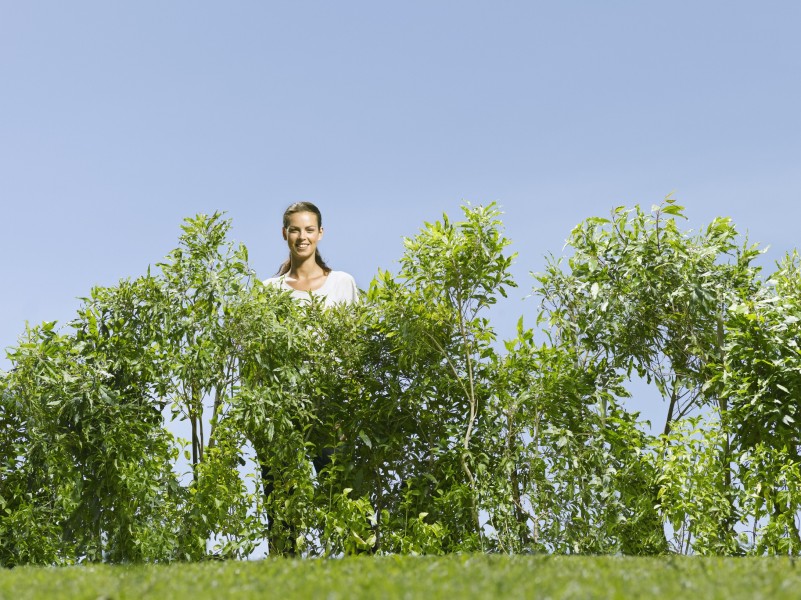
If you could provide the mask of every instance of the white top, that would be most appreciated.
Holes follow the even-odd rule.
[[[294,289],[286,283],[284,275],[263,280],[265,285],[272,285],[290,291],[293,298],[303,301],[309,301],[312,296],[324,296],[325,307],[329,307],[339,303],[351,303],[359,300],[358,291],[354,278],[346,272],[332,270],[321,287],[312,291],[303,291]]]

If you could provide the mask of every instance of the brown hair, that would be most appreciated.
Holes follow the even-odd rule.
[[[316,215],[319,229],[322,227],[322,216],[320,211],[317,206],[310,202],[298,202],[289,206],[285,211],[283,215],[283,227],[286,228],[289,224],[289,219],[292,214],[303,212],[310,212]],[[318,249],[315,250],[315,261],[323,270],[326,275],[330,273],[332,269],[324,261]],[[291,255],[279,268],[277,275],[280,276],[286,274],[291,269]]]

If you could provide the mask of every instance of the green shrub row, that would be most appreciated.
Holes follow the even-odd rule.
[[[578,225],[569,236],[570,257],[552,260],[536,279],[534,329],[520,322],[516,339],[497,342],[487,312],[515,284],[497,207],[465,207],[458,223],[443,217],[407,240],[398,275],[379,271],[360,304],[327,310],[317,303],[297,304],[284,292],[260,284],[247,262],[247,251],[227,240],[230,223],[218,214],[186,219],[178,246],[153,273],[91,291],[65,333],[49,322],[30,328],[8,355],[14,367],[0,379],[0,565],[164,561],[248,556],[269,546],[270,554],[317,556],[364,553],[530,552],[656,554],[799,554],[799,438],[801,279],[797,254],[787,255],[767,279],[753,263],[760,250],[739,243],[730,221],[718,218],[698,234],[678,228],[684,210],[670,199],[649,211],[620,209]],[[668,409],[662,435],[647,435],[628,390],[641,377],[654,385]],[[185,441],[174,436],[173,421],[183,421],[190,434]],[[310,461],[324,454],[331,458],[317,474]]]

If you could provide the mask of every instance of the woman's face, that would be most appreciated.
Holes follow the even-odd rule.
[[[323,235],[323,228],[319,227],[316,214],[312,212],[297,212],[290,215],[288,225],[283,228],[283,237],[287,242],[292,258],[302,260],[315,255],[317,244]]]

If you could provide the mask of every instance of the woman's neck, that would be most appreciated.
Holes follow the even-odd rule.
[[[298,264],[291,264],[289,271],[286,273],[285,282],[295,289],[305,291],[312,291],[318,289],[323,285],[327,276],[326,272],[316,262],[312,256],[310,260],[305,260]]]

